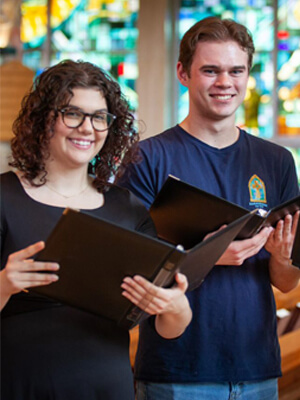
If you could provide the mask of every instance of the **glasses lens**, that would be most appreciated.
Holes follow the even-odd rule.
[[[114,116],[111,114],[104,112],[99,112],[95,114],[94,114],[92,118],[94,129],[99,130],[99,131],[108,129],[112,124],[114,120]]]
[[[80,126],[83,122],[85,117],[90,117],[94,129],[100,131],[106,130],[110,128],[115,118],[115,116],[111,114],[104,111],[98,112],[92,115],[81,111],[74,108],[67,108],[69,109],[60,110],[62,114],[64,123],[67,127],[72,128],[76,128]]]
[[[63,112],[63,120],[66,126],[68,127],[75,128],[79,126],[83,120],[84,116],[84,115],[81,111],[74,109],[68,109]]]

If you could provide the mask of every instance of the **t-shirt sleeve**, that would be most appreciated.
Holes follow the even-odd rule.
[[[300,193],[298,182],[296,169],[294,160],[292,155],[289,151],[285,150],[284,155],[282,158],[282,164],[281,168],[283,172],[282,174],[281,199],[281,203],[285,202],[294,197],[298,196]]]
[[[150,143],[143,142],[140,147],[138,161],[129,165],[121,178],[117,182],[118,185],[126,188],[136,195],[143,203],[147,209],[149,209],[155,197],[156,193],[156,181],[153,168],[155,161],[152,156],[152,153],[149,148]]]

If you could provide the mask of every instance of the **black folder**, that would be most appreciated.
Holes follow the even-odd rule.
[[[75,210],[66,209],[59,221],[47,240],[45,249],[37,255],[36,260],[58,262],[60,266],[58,281],[49,285],[30,289],[38,293],[79,308],[111,319],[127,329],[132,328],[148,315],[121,295],[122,290],[120,286],[125,276],[142,275],[159,286],[170,287],[174,282],[174,274],[179,271],[187,275],[189,282],[189,290],[198,287],[245,223],[249,220],[250,215],[246,215],[235,221],[222,230],[187,251],[180,245],[174,245],[135,231],[129,230],[112,223]]]
[[[248,210],[233,203],[188,184],[175,177],[170,175],[159,192],[150,208],[150,214],[155,224],[157,231],[159,237],[172,243],[181,243],[187,248],[193,247],[198,241],[203,239],[209,232],[215,231],[224,224],[228,224],[237,219],[250,213]],[[275,226],[278,221],[288,214],[293,214],[300,209],[300,195],[286,202],[273,208],[267,212],[260,210],[255,210],[251,212],[251,217],[238,233],[237,239],[241,239],[250,238],[262,228],[268,226]],[[298,226],[298,235],[295,241],[292,255],[295,265],[300,264],[300,229]]]
[[[296,234],[293,248],[292,252],[291,259],[294,265],[300,268],[300,222],[299,220]]]

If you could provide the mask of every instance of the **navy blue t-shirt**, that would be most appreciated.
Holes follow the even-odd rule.
[[[183,335],[176,339],[170,340],[163,339],[155,331],[152,317],[140,325],[140,338],[135,367],[135,376],[137,380],[157,382],[216,382],[229,381],[234,382],[265,379],[280,376],[280,351],[276,331],[276,309],[269,277],[268,263],[269,255],[264,249],[259,254],[246,260],[242,266],[215,266],[199,289],[187,293],[193,312],[193,319]],[[294,162],[290,152],[279,146],[248,134],[242,130],[237,142],[223,149],[214,148],[193,137],[178,125],[158,135],[141,142],[141,161],[129,167],[125,175],[119,183],[132,191],[149,207],[170,173],[190,184],[235,203],[250,210],[257,208],[269,209],[299,194]]]

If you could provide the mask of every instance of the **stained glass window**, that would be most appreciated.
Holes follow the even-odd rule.
[[[132,109],[136,110],[138,101],[135,86],[138,73],[136,47],[138,32],[136,25],[139,7],[139,0],[121,0],[117,1],[105,0],[23,0],[21,8],[21,38],[24,48],[23,63],[38,72],[45,66],[55,64],[61,60],[68,58],[75,60],[81,59],[92,62],[104,69],[117,79],[130,103]],[[47,24],[49,15],[50,21],[49,27]]]
[[[283,1],[279,1],[278,16],[278,30],[277,34],[278,40],[278,75],[277,73],[278,83],[279,111],[278,121],[279,125],[279,135],[300,135],[300,0],[295,0]]]

